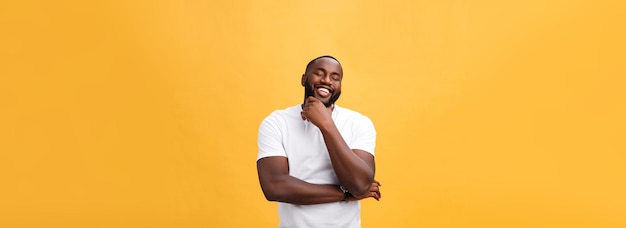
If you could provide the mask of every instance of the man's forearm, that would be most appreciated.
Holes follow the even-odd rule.
[[[343,193],[337,185],[330,185],[312,184],[292,176],[289,173],[288,162],[286,157],[274,156],[276,157],[266,157],[257,161],[257,166],[261,187],[267,200],[303,205],[336,202],[343,199]]]
[[[279,177],[262,187],[266,197],[270,201],[275,201],[294,204],[303,205],[319,204],[324,203],[337,202],[342,200],[344,196],[343,192],[340,190],[339,186],[335,185],[312,184],[288,175]]]
[[[371,166],[351,150],[336,127],[332,122],[320,127],[327,148],[329,152],[330,159],[334,170],[340,182],[348,191],[354,195],[359,195],[367,193],[370,186],[374,179],[374,167]]]

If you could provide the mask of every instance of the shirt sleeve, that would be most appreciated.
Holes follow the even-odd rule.
[[[286,157],[286,153],[284,148],[282,144],[282,132],[280,131],[280,127],[278,118],[273,114],[264,119],[261,124],[259,128],[258,135],[258,153],[257,160],[265,157],[276,156],[281,156]]]
[[[359,149],[368,152],[373,155],[375,154],[376,138],[376,131],[372,121],[366,116],[361,116],[361,118],[357,118],[354,127],[354,137],[350,146],[353,149]]]

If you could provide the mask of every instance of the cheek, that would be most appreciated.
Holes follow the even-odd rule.
[[[337,83],[333,86],[335,91],[337,92],[341,91],[341,83]]]

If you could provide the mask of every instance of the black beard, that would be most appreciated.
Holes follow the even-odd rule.
[[[304,89],[305,87],[305,94],[304,98],[305,100],[310,96],[311,96],[315,97],[315,93],[313,89],[314,87],[308,82],[308,78],[305,82]],[[323,102],[323,104],[327,107],[329,107],[333,105],[338,99],[340,97],[341,91],[339,91],[332,95],[331,96],[327,102]]]

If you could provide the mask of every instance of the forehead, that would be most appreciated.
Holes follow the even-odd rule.
[[[327,71],[334,72],[341,74],[343,74],[342,68],[340,64],[335,60],[331,58],[321,58],[317,60],[312,64],[311,70],[323,69]]]

